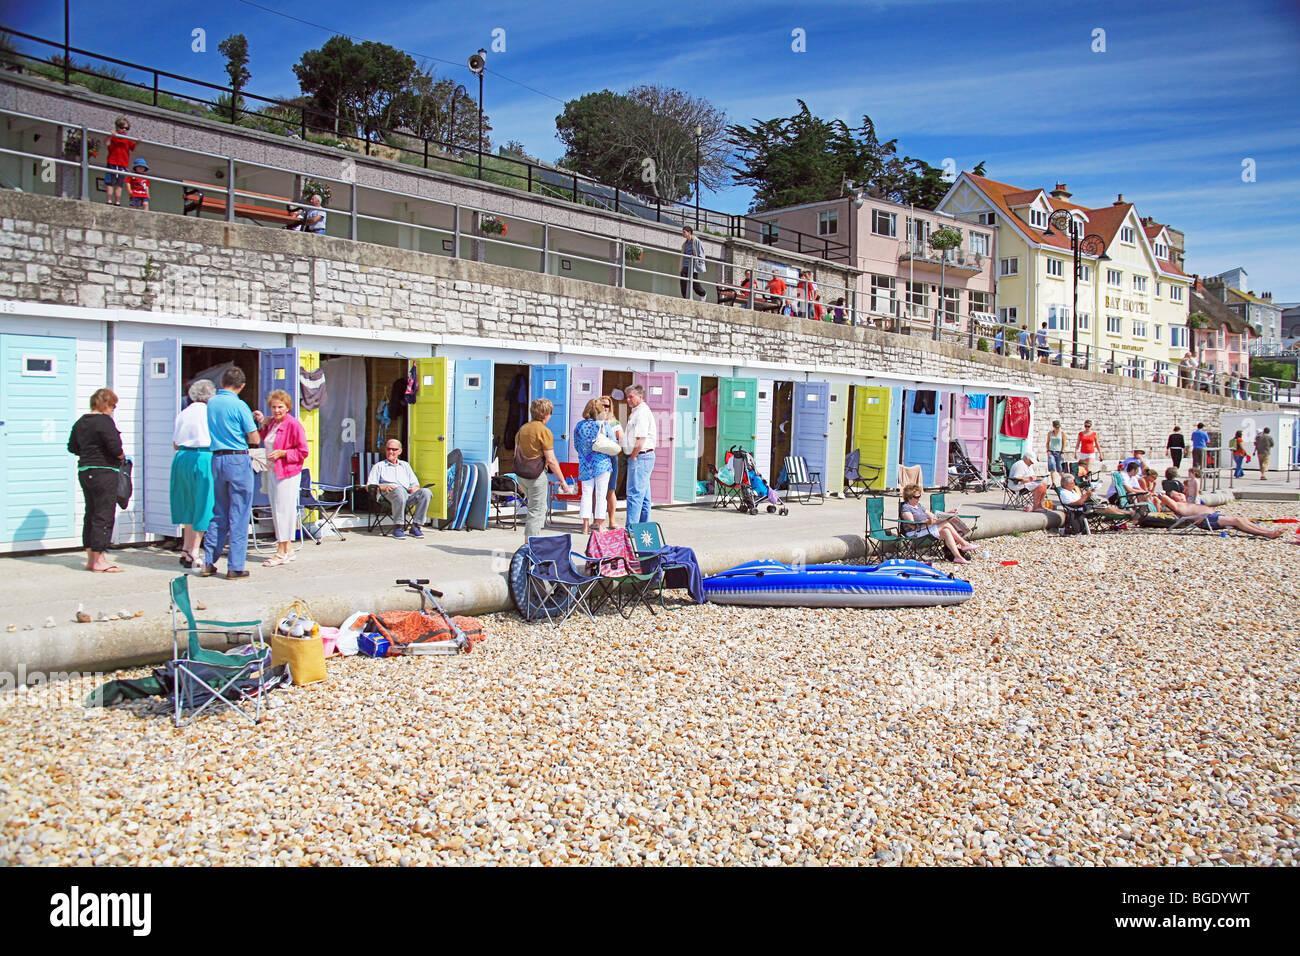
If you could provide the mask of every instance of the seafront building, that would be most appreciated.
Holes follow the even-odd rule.
[[[1073,203],[1066,185],[1058,182],[1054,189],[1021,188],[963,171],[937,206],[939,211],[996,231],[996,297],[999,321],[1036,332],[1046,326],[1055,353],[1068,352],[1076,333],[1079,346],[1088,349],[1088,361],[1138,377],[1154,376],[1165,381],[1190,344],[1186,323],[1191,279],[1175,261],[1175,233],[1166,226],[1139,217],[1133,204],[1119,196],[1111,205],[1092,208]],[[1100,255],[1082,254],[1077,311],[1074,315],[1073,252],[1068,234],[1050,227],[1049,218],[1057,210],[1067,210],[1081,235],[1099,235],[1104,252]]]
[[[1272,292],[1264,292],[1257,296],[1253,290],[1249,291],[1250,281],[1245,268],[1237,267],[1220,274],[1205,278],[1204,282],[1207,293],[1217,298],[1251,327],[1256,337],[1251,349],[1257,352],[1270,353],[1278,351],[1283,345],[1282,317],[1284,310],[1283,305],[1273,303]]]
[[[936,317],[945,334],[967,333],[972,324],[986,336],[994,334],[996,283],[994,273],[996,250],[993,228],[974,226],[953,216],[891,202],[846,190],[847,196],[838,199],[779,208],[753,214],[752,218],[763,223],[764,241],[775,241],[785,232],[811,233],[845,242],[848,261],[860,273],[856,290],[859,307],[879,327],[933,334]],[[942,250],[931,244],[931,237],[941,229],[954,230],[961,241],[954,247]]]
[[[1207,293],[1204,283],[1198,278],[1190,294],[1191,316],[1196,316],[1191,349],[1198,363],[1220,376],[1240,377],[1249,375],[1252,340],[1258,336],[1246,321],[1215,296]]]

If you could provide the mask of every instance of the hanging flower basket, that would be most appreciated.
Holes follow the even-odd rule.
[[[77,131],[66,131],[64,143],[64,157],[68,159],[79,159],[81,146],[81,134]],[[101,143],[98,139],[92,138],[87,141],[87,151],[89,159],[97,159]]]
[[[625,247],[624,256],[626,262],[639,262],[643,260],[644,251],[641,247],[634,245],[629,245]]]
[[[481,232],[488,235],[496,235],[505,236],[508,232],[508,227],[505,221],[496,216],[481,216],[479,227]]]
[[[330,185],[322,182],[308,179],[303,181],[303,190],[302,197],[304,201],[309,202],[313,194],[320,194],[323,206],[329,206],[332,197]]]

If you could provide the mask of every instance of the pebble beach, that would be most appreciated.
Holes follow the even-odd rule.
[[[87,677],[0,696],[0,863],[30,865],[388,864],[1099,865],[1295,864],[1300,847],[1300,770],[1295,733],[1300,713],[1300,551],[1291,524],[1282,540],[1135,532],[1065,538],[1039,533],[986,540],[981,557],[959,571],[974,584],[976,598],[956,607],[906,610],[766,609],[678,605],[657,616],[575,618],[559,629],[501,614],[484,616],[485,642],[458,658],[331,658],[327,683],[276,691],[260,728],[230,714],[212,714],[175,731],[162,702],[142,701],[88,713],[79,703],[101,680]],[[1239,503],[1226,510],[1254,518],[1293,515],[1295,505]]]

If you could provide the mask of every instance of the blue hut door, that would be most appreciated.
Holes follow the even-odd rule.
[[[908,466],[920,465],[922,469],[922,479],[925,486],[933,486],[935,481],[935,468],[939,418],[939,395],[938,391],[905,390],[903,406],[904,423],[902,464]]]
[[[75,408],[76,350],[74,338],[0,334],[0,542],[33,542],[73,537],[77,494],[76,461],[66,452],[67,437],[78,414]]]
[[[293,398],[289,413],[299,418],[299,398],[300,390],[298,382],[299,372],[298,349],[290,347],[261,350],[259,374],[259,406],[264,413],[269,414],[268,397],[271,391],[278,389],[285,391]]]
[[[170,474],[173,455],[172,441],[175,419],[181,408],[181,347],[178,338],[143,342],[141,384],[143,429],[142,460],[135,463],[136,482],[141,491],[139,497],[142,507],[145,533],[173,537],[178,527],[171,521],[170,496]]]
[[[791,455],[805,457],[809,472],[818,472],[822,477],[824,490],[828,481],[827,461],[830,424],[830,385],[826,382],[798,382],[794,384],[792,413],[793,427]]]
[[[489,360],[456,360],[451,366],[454,372],[452,446],[461,450],[464,461],[490,463],[493,456],[493,362]]]
[[[569,458],[570,432],[568,418],[569,402],[567,365],[533,365],[530,370],[530,401],[540,398],[550,399],[554,407],[548,426],[554,437],[554,454],[558,462],[567,462]]]

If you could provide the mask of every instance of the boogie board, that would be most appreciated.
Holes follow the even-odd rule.
[[[458,510],[460,497],[463,490],[463,455],[459,449],[454,449],[448,453],[446,482],[447,480],[446,517],[439,519],[438,524],[439,530],[445,530],[453,527]]]
[[[458,511],[455,522],[452,527],[453,530],[465,530],[471,503],[473,499],[477,485],[478,473],[472,462],[460,465],[464,471],[463,488],[459,503]]]
[[[471,495],[467,520],[464,526],[467,530],[486,530],[490,509],[491,480],[488,465],[481,462],[471,462],[470,466],[476,474],[476,481]]]

